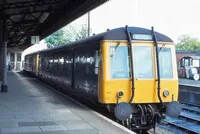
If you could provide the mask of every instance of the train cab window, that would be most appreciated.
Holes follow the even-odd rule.
[[[136,80],[138,78],[153,78],[153,65],[152,61],[153,63],[152,56],[152,47],[148,46],[135,46],[134,49],[134,71]]]
[[[110,49],[110,64],[111,78],[117,79],[120,78],[130,78],[130,73],[129,60],[128,47],[126,46],[111,46]]]
[[[159,57],[160,71],[160,78],[172,78],[173,76],[172,61],[172,57],[171,48],[162,48],[159,53]]]

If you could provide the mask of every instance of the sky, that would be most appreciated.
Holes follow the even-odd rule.
[[[187,34],[194,37],[200,38],[200,0],[112,0],[108,2],[92,11],[91,12],[91,27],[93,32],[97,33],[105,31],[108,27],[110,29],[118,27],[122,27],[126,25],[131,26],[136,26],[151,29],[151,25],[155,27],[153,28],[157,31],[167,35],[171,38],[177,43],[177,39],[180,35]]]
[[[90,12],[90,21],[92,32],[96,34],[106,31],[107,29],[111,29],[119,27],[124,27],[125,25],[132,26],[141,27],[151,29],[152,26],[154,26],[155,31],[162,33],[170,37],[176,44],[178,41],[178,37],[184,34],[186,34],[196,38],[200,39],[200,0],[111,0],[95,9]],[[71,23],[80,24],[87,23],[87,14],[86,14]],[[44,49],[44,46],[40,45],[36,45],[38,46],[34,48]],[[39,43],[44,45],[44,41],[41,43]]]

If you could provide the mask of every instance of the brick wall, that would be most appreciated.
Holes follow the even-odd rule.
[[[196,56],[196,54],[192,53],[176,53],[177,64],[179,62],[182,57],[187,56]]]

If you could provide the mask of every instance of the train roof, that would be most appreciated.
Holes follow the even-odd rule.
[[[120,27],[122,28],[118,28],[111,30],[106,31],[106,32],[95,35],[85,38],[81,40],[76,41],[66,44],[65,44],[52,48],[40,51],[41,52],[46,52],[56,50],[60,48],[71,47],[77,47],[75,46],[83,44],[87,42],[88,42],[104,40],[128,40],[127,34],[126,27]],[[153,36],[152,35],[152,31],[148,29],[137,27],[128,27],[129,32],[132,34],[149,35]],[[158,32],[155,32],[157,39],[157,41],[164,42],[173,42],[169,37],[165,35]],[[33,53],[37,53],[39,52],[35,52]],[[152,40],[151,38],[150,42]]]

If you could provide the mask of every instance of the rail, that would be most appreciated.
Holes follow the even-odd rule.
[[[182,104],[183,111],[182,112],[178,118],[173,118],[167,117],[164,122],[167,123],[167,126],[164,126],[168,128],[167,129],[171,130],[182,131],[187,133],[191,133],[198,134],[200,133],[200,107],[194,106],[190,104],[189,105],[185,104]],[[173,129],[170,128],[175,128]]]

